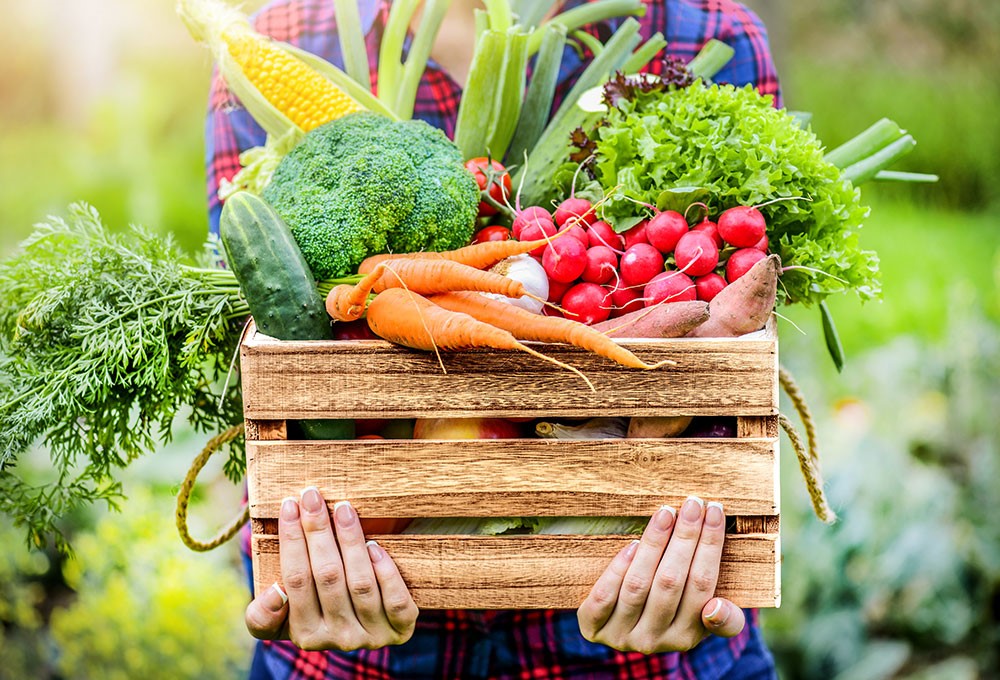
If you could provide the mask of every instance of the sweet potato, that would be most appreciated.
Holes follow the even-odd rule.
[[[686,334],[690,337],[734,337],[760,330],[764,327],[775,306],[778,278],[781,271],[780,256],[773,254],[756,263],[748,272],[728,285],[713,298],[709,304],[709,319]]]
[[[709,319],[709,304],[701,301],[679,301],[677,302],[663,303],[631,312],[616,318],[594,324],[591,327],[613,338],[670,338],[683,336]]]

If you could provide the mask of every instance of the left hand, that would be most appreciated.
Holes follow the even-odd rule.
[[[645,654],[691,650],[709,633],[730,638],[740,633],[746,624],[743,611],[729,600],[713,597],[717,583],[725,531],[725,517],[721,504],[709,503],[707,507],[699,498],[691,497],[683,504],[679,516],[667,505],[654,514],[641,539],[622,549],[598,580],[588,597],[578,610],[578,620],[582,634],[589,641],[602,643],[621,651],[637,651]]]

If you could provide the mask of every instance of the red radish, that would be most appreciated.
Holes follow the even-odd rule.
[[[574,223],[572,226],[565,226],[559,229],[560,232],[565,231],[569,232],[565,237],[575,238],[581,242],[584,246],[586,248],[590,246],[590,240],[584,228]]]
[[[641,298],[641,291],[639,288],[626,286],[623,281],[619,278],[611,288],[609,293],[610,299],[605,301],[605,306],[612,306],[611,313],[611,317],[618,317],[634,311],[643,308],[643,302]]]
[[[727,284],[726,280],[720,275],[714,272],[696,278],[695,283],[697,299],[707,302],[711,301]]]
[[[720,236],[728,243],[739,248],[747,248],[752,247],[759,242],[766,232],[766,222],[761,212],[752,206],[738,206],[724,211],[718,219],[718,228]]]
[[[518,240],[523,241],[531,241],[540,240],[547,237],[550,238],[557,233],[557,229],[554,223],[550,221],[538,221],[527,225],[522,229]],[[541,246],[531,251],[530,255],[537,257],[541,257],[545,247]]]
[[[549,317],[563,318],[563,315],[561,311],[548,305],[545,305],[542,310],[542,315]]]
[[[645,284],[658,274],[663,272],[664,260],[663,256],[656,248],[649,244],[638,243],[627,249],[620,260],[619,271],[625,284],[632,286]]]
[[[582,282],[573,286],[565,293],[560,304],[564,311],[564,316],[569,319],[575,320],[588,325],[605,320],[609,317],[611,309],[607,302],[608,290],[596,283]]]
[[[741,277],[748,271],[759,261],[768,257],[765,253],[755,248],[747,247],[735,251],[730,255],[726,267],[726,279],[730,284]]]
[[[692,227],[692,231],[700,232],[708,234],[713,240],[715,243],[717,248],[722,249],[725,243],[718,231],[717,224],[707,218]]]
[[[614,250],[624,250],[625,244],[625,239],[621,234],[617,234],[609,224],[603,221],[596,221],[587,230],[588,237],[590,246],[596,246],[601,245],[606,246]]]
[[[767,254],[769,247],[769,241],[767,235],[765,234],[758,243],[757,243],[752,247],[763,252]]]
[[[643,220],[628,230],[623,233],[625,250],[638,243],[649,243],[646,233],[646,228],[649,221]]]
[[[599,284],[609,283],[615,276],[615,272],[618,266],[618,257],[612,249],[603,245],[597,245],[588,249],[586,253],[587,264],[581,276],[583,281]]]
[[[511,231],[514,237],[519,240],[523,240],[521,234],[522,229],[529,224],[541,221],[549,222],[553,222],[551,214],[544,208],[540,206],[530,206],[519,212],[512,222]]]
[[[690,231],[682,236],[678,242],[674,251],[675,260],[678,268],[691,277],[703,276],[713,271],[718,263],[719,251],[714,242],[709,235],[702,232]]]
[[[550,278],[548,279],[549,287],[548,301],[554,304],[558,304],[567,290],[573,285],[573,282],[564,283],[564,282],[555,281]]]
[[[572,282],[582,274],[587,265],[586,252],[585,246],[577,239],[564,237],[553,241],[545,247],[542,257],[542,264],[549,278],[556,281],[566,283]]]
[[[695,285],[691,278],[679,271],[666,271],[659,274],[647,283],[643,292],[644,303],[647,308],[664,302],[688,301],[697,299]]]
[[[476,232],[472,240],[472,244],[494,241],[503,241],[511,239],[512,235],[510,230],[503,226],[497,225],[490,225]]]
[[[689,226],[683,215],[675,211],[668,211],[658,213],[650,219],[646,227],[645,234],[648,242],[663,254],[669,254],[674,250],[681,237],[689,231]]]
[[[571,197],[564,200],[556,209],[553,216],[555,221],[559,226],[563,226],[572,221],[578,224],[584,224],[589,225],[598,220],[593,206],[590,201],[582,198]]]

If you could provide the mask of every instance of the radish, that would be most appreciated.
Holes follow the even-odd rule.
[[[581,276],[582,281],[600,284],[607,283],[613,279],[618,266],[618,258],[614,251],[607,246],[599,245],[589,248],[586,252],[587,264]]]
[[[554,304],[558,304],[567,290],[572,286],[572,282],[567,283],[555,281],[549,277],[549,293],[546,300]]]
[[[578,239],[562,237],[545,246],[542,257],[542,264],[549,278],[556,281],[566,283],[572,282],[582,274],[587,264],[585,247]]]
[[[707,302],[710,302],[727,284],[726,280],[720,275],[714,272],[695,278],[695,283],[697,299]]]
[[[688,301],[697,299],[695,285],[691,278],[682,272],[678,271],[666,271],[659,274],[647,283],[643,292],[644,305],[650,307],[665,302]]]
[[[541,221],[553,222],[552,216],[546,209],[540,206],[530,206],[519,212],[512,222],[511,231],[515,239],[522,240],[520,235],[523,228],[529,224]]]
[[[757,208],[749,206],[738,206],[724,211],[718,218],[718,230],[720,235],[727,243],[740,248],[747,248],[755,246],[766,233],[766,222],[762,214]]]
[[[623,236],[616,233],[612,227],[607,223],[603,221],[595,221],[587,230],[590,247],[602,245],[617,251],[625,250],[625,240]]]
[[[609,294],[610,300],[606,301],[604,305],[612,307],[611,312],[611,317],[618,317],[634,311],[643,308],[643,302],[641,298],[641,292],[638,288],[625,285],[623,281],[619,278],[611,288]]]
[[[755,265],[759,261],[768,257],[765,253],[755,248],[747,247],[735,251],[730,255],[726,267],[726,279],[730,284],[741,277]]]
[[[765,234],[758,243],[757,243],[752,247],[763,252],[767,254],[769,247],[769,241],[767,235]]]
[[[644,232],[649,243],[664,255],[672,253],[681,237],[689,231],[689,226],[683,215],[675,211],[668,210],[658,213],[649,221]]]
[[[638,243],[649,243],[648,239],[645,232],[648,222],[647,220],[643,220],[623,233],[625,250]]]
[[[595,283],[583,282],[573,286],[565,293],[560,304],[564,311],[564,316],[588,325],[608,319],[611,309],[606,302],[608,291],[603,287]]]
[[[718,231],[717,224],[706,218],[691,228],[694,231],[708,234],[716,244],[717,248],[722,249],[725,243]]]
[[[649,244],[638,243],[627,249],[621,259],[619,270],[623,280],[628,286],[644,285],[657,274],[663,272],[664,262],[663,256],[656,248]]]
[[[711,237],[707,234],[702,232],[689,231],[680,238],[674,250],[675,261],[679,269],[692,277],[703,276],[713,271],[718,263],[719,251]]]
[[[565,226],[559,229],[559,232],[567,231],[569,233],[563,238],[575,238],[581,242],[585,248],[590,247],[590,241],[587,233],[584,228],[574,223],[572,226]]]
[[[554,222],[539,220],[523,227],[517,240],[524,241],[531,241],[540,240],[544,238],[550,238],[558,232]],[[534,257],[541,257],[546,246],[541,246],[529,252]]]
[[[571,197],[564,200],[556,209],[553,215],[555,222],[560,226],[564,226],[572,220],[576,224],[584,224],[589,225],[598,220],[593,206],[590,201],[582,198]]]

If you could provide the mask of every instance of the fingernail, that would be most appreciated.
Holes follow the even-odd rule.
[[[282,502],[280,514],[281,514],[281,518],[290,521],[294,521],[299,519],[299,507],[296,499],[289,497],[283,500]]]
[[[310,486],[302,490],[301,495],[301,503],[304,510],[312,514],[319,513],[324,506],[323,500],[318,490],[315,486]]]
[[[668,505],[663,505],[657,512],[654,519],[655,525],[658,529],[665,531],[671,527],[676,517],[676,510],[672,507]]]
[[[284,607],[288,600],[288,598],[286,594],[276,581],[265,594],[263,598],[263,604],[271,612],[278,612]]]
[[[640,543],[640,540],[632,540],[629,545],[625,547],[624,555],[627,559],[631,559],[634,555]]]
[[[720,619],[720,614],[722,613],[723,605],[722,599],[716,598],[714,607],[710,613],[705,616],[706,621],[716,627],[723,625],[728,618],[728,611],[726,617]]]
[[[685,502],[682,508],[681,513],[683,519],[693,522],[701,519],[705,505],[703,500],[695,496],[690,496]]]
[[[384,557],[385,553],[383,549],[373,540],[369,540],[366,544],[371,562],[374,563],[379,561]]]
[[[718,502],[713,501],[706,504],[705,525],[711,527],[718,527],[722,525],[724,521],[724,512],[722,504]]]
[[[337,524],[344,528],[351,527],[356,519],[356,515],[352,506],[349,501],[338,501],[334,506],[334,513]]]

